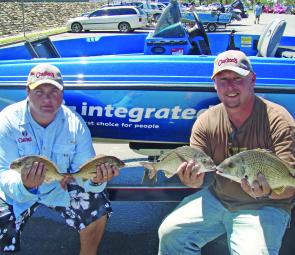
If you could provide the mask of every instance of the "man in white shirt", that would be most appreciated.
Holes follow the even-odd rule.
[[[61,182],[55,181],[44,184],[46,170],[42,162],[34,162],[27,175],[22,175],[10,169],[10,163],[17,158],[29,155],[42,155],[53,161],[58,167],[60,173],[75,173],[81,165],[95,155],[90,132],[83,119],[74,111],[62,104],[64,91],[63,80],[59,69],[53,65],[45,64],[39,64],[30,71],[27,82],[27,99],[6,107],[0,114],[0,230],[0,251],[15,251],[20,249],[20,234],[26,222],[40,204],[50,207],[59,212],[69,226],[73,227],[79,231],[81,244],[80,255],[95,255],[100,241],[102,237],[107,219],[112,211],[106,192],[104,191],[107,181],[118,175],[118,168],[108,164],[102,164],[96,168],[96,174],[92,179],[85,181],[79,178],[73,179],[66,176]]]

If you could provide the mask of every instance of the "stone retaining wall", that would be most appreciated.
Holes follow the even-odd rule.
[[[50,29],[60,27],[64,27],[68,19],[70,18],[79,16],[83,13],[95,10],[101,5],[101,3],[95,2],[60,2],[62,3],[54,2],[41,2],[37,3],[33,2],[28,2],[24,1],[24,7],[25,29],[26,32],[30,32]],[[21,1],[14,1],[4,2],[0,0],[0,36],[15,35],[23,32],[22,9],[22,5]]]

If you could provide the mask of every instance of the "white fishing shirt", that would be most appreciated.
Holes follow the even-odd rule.
[[[70,200],[68,192],[62,189],[59,182],[44,183],[38,187],[38,190],[33,192],[26,189],[22,183],[20,174],[13,170],[9,169],[10,163],[17,158],[29,155],[43,155],[55,162],[61,173],[73,173],[77,171],[80,166],[95,155],[90,132],[87,126],[81,116],[67,107],[63,105],[59,109],[53,122],[45,128],[39,125],[32,117],[28,109],[27,99],[7,107],[0,112],[0,197],[9,204],[13,205],[15,216],[17,217],[36,202],[52,207],[61,206],[65,207],[70,205]],[[84,182],[81,178],[76,178],[76,182],[79,186],[84,187],[86,192],[100,192],[105,189],[106,183],[99,186],[92,186],[89,180]]]

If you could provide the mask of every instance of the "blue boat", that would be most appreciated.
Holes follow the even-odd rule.
[[[216,28],[221,28],[225,29],[228,24],[231,23],[232,17],[232,13],[222,13],[219,11],[209,11],[203,12],[199,11],[197,12],[186,12],[182,14],[182,21],[185,23],[191,24],[195,24],[196,20],[196,19],[200,20],[208,32],[214,32],[218,29]]]
[[[0,88],[1,92],[0,109],[11,103],[23,99],[25,95],[26,78],[29,71],[36,63],[47,62],[54,64],[60,68],[63,74],[65,83],[65,103],[76,109],[87,122],[94,138],[100,139],[117,140],[136,143],[175,144],[183,144],[188,143],[190,129],[195,119],[202,111],[219,102],[212,83],[211,76],[215,55],[229,48],[239,49],[247,54],[250,58],[257,76],[256,92],[263,97],[283,105],[295,116],[295,109],[292,103],[295,98],[295,76],[294,72],[295,62],[294,58],[283,57],[294,53],[290,47],[295,45],[295,37],[282,36],[285,24],[284,20],[276,20],[267,26],[266,32],[262,35],[211,33],[207,35],[205,31],[199,27],[194,28],[190,31],[186,30],[182,24],[178,22],[147,34],[124,34],[60,40],[51,42],[48,38],[36,40],[15,46],[4,47],[0,49]],[[271,36],[267,31],[272,31]]]

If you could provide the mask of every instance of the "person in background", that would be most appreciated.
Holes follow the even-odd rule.
[[[223,4],[221,3],[220,2],[220,6],[218,10],[222,13],[225,13],[225,8]]]
[[[194,2],[190,2],[192,3],[189,5],[189,11],[192,12],[196,11],[196,7]]]
[[[250,255],[277,255],[280,249],[283,236],[290,220],[290,214],[294,201],[294,188],[288,187],[280,194],[274,193],[262,174],[258,174],[256,180],[250,184],[245,177],[240,184],[215,173],[212,184],[185,198],[175,210],[165,218],[159,229],[159,255],[177,254],[194,255],[201,254],[201,248],[226,232],[230,254]],[[279,105],[254,95],[254,88],[256,81],[256,76],[249,60],[242,51],[230,50],[218,55],[215,60],[213,75],[214,85],[221,103],[209,109],[200,115],[193,125],[190,140],[190,146],[201,149],[212,158],[216,166],[232,155],[242,151],[258,148],[270,150],[295,169],[295,156],[294,119],[286,109]],[[178,169],[178,175],[183,184],[193,188],[200,188],[203,183],[205,173],[198,172],[199,167],[196,161],[183,162]]]
[[[255,17],[254,24],[257,24],[255,23],[259,24],[261,13],[262,15],[262,5],[261,7],[260,2],[257,2],[254,8],[254,13]]]
[[[65,219],[65,223],[79,231],[80,237],[80,255],[95,255],[104,231],[107,219],[112,211],[105,189],[107,181],[118,175],[118,168],[108,164],[103,164],[94,169],[95,173],[92,179],[86,181],[65,177],[61,182],[55,181],[48,183],[43,182],[45,177],[46,171],[42,162],[34,162],[32,166],[28,167],[26,176],[10,169],[10,163],[17,158],[29,155],[42,155],[55,162],[61,173],[73,173],[84,163],[95,155],[90,132],[82,118],[68,107],[62,104],[64,92],[63,80],[59,68],[49,64],[39,64],[31,69],[27,82],[27,98],[23,101],[10,105],[1,111],[0,116],[0,231],[0,245],[1,251],[20,251],[20,235],[27,221],[39,205],[42,204],[57,211]]]

